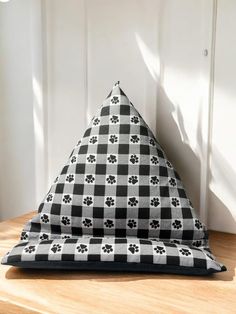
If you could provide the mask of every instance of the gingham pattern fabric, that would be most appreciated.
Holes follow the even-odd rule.
[[[129,265],[131,269],[133,264],[146,265],[152,265],[152,270],[172,272],[171,269],[184,273],[196,273],[197,269],[201,274],[224,270],[224,266],[216,262],[209,249],[206,228],[198,219],[186,194],[180,178],[147,125],[121,89],[116,83],[112,90],[85,132],[83,137],[74,148],[68,160],[43,201],[40,205],[38,214],[27,223],[22,232],[20,243],[13,248],[11,252],[3,258],[3,263],[31,267],[61,267],[84,268],[92,262],[116,265]]]

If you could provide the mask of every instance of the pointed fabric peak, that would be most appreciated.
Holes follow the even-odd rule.
[[[193,274],[204,274],[224,270],[223,266],[216,262],[209,250],[206,229],[197,217],[183,186],[181,179],[143,119],[116,82],[109,95],[72,152],[68,161],[55,181],[39,207],[38,214],[26,224],[21,234],[21,240],[2,261],[5,264],[27,267],[60,268],[105,268],[133,270],[134,264],[136,270],[146,270]],[[99,264],[90,263],[95,261]]]

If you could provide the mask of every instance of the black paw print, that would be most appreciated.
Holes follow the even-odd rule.
[[[149,141],[149,142],[151,146],[155,146],[155,142],[154,139],[151,138]]]
[[[72,197],[68,194],[66,194],[65,196],[64,194],[63,201],[63,202],[67,204],[71,202],[72,201]]]
[[[197,241],[193,241],[192,244],[192,245],[196,247],[200,247],[202,244],[203,243],[199,240],[195,240]]]
[[[183,248],[182,248],[179,250],[182,255],[187,256],[191,255],[191,254],[190,250]]]
[[[178,199],[176,198],[172,198],[172,204],[176,207],[180,205],[180,203]]]
[[[138,143],[140,139],[139,138],[137,135],[132,135],[130,139],[131,142],[134,143]]]
[[[62,247],[60,244],[54,244],[52,248],[51,249],[51,250],[53,253],[60,252]]]
[[[152,176],[150,179],[150,183],[154,184],[152,185],[157,185],[159,182],[159,178],[158,180],[157,176]]]
[[[95,156],[90,154],[87,158],[87,161],[91,163],[94,163],[96,160]]]
[[[172,164],[168,161],[166,161],[166,165],[170,168],[172,168]]]
[[[157,252],[156,253],[160,254],[164,254],[165,252],[165,251],[164,247],[158,246],[157,246],[153,249]]]
[[[99,124],[100,122],[99,118],[95,118],[93,121],[93,125],[95,125],[95,126]]]
[[[111,175],[109,175],[109,176],[106,180],[109,184],[113,184],[117,182],[116,181],[115,176]]]
[[[169,180],[169,184],[172,186],[176,186],[176,180],[173,178],[172,178]]]
[[[34,247],[36,246],[32,245],[28,247],[27,247],[24,249],[26,253],[30,253],[30,254],[34,252],[36,248]]]
[[[54,183],[57,183],[59,178],[57,177],[59,176],[57,176],[54,181]]]
[[[97,141],[97,136],[92,136],[89,141],[91,144],[95,144]]]
[[[160,224],[158,220],[152,220],[150,223],[151,228],[156,229],[160,227]]]
[[[107,219],[105,223],[104,221],[104,225],[109,228],[112,228],[114,225],[113,221],[109,219]]]
[[[44,233],[40,236],[40,240],[44,241],[42,240],[48,240],[49,239],[49,235]]]
[[[131,116],[131,122],[135,124],[138,124],[139,122],[139,118],[137,116],[133,116],[132,118]]]
[[[159,198],[153,198],[151,201],[151,206],[157,207],[160,203]]]
[[[44,213],[41,217],[42,222],[47,223],[49,222],[49,216],[45,214]]]
[[[137,253],[138,251],[139,253],[139,247],[135,244],[130,244],[128,250],[133,254]]]
[[[86,175],[86,177],[85,181],[88,183],[93,183],[95,181],[95,177],[94,179],[93,175]]]
[[[128,205],[130,205],[132,207],[137,205],[138,204],[138,200],[134,197],[130,197],[132,198],[129,198]]]
[[[133,219],[129,219],[127,224],[130,229],[131,227],[131,229],[136,227],[137,226],[137,222]]]
[[[107,197],[106,200],[105,204],[109,207],[113,206],[114,204],[114,199],[111,197]]]
[[[202,224],[197,218],[195,221],[195,227],[198,229],[202,229]]]
[[[72,164],[76,162],[76,156],[72,156],[71,160],[70,161]]]
[[[28,239],[28,235],[24,230],[21,234],[21,238],[19,239],[23,240],[27,240]]]
[[[110,136],[109,140],[112,144],[117,142],[118,141],[118,137],[115,135],[110,135]]]
[[[153,164],[157,165],[159,162],[157,157],[156,156],[152,156],[151,160],[152,164]]]
[[[74,175],[73,174],[69,174],[68,176],[67,174],[66,181],[70,183],[73,181],[74,181]]]
[[[102,247],[102,249],[104,252],[110,254],[108,253],[113,252],[113,250],[112,245],[106,244]]]
[[[87,227],[91,227],[92,225],[92,220],[88,218],[85,218],[83,222],[84,226]]]
[[[107,158],[109,162],[110,163],[115,164],[113,163],[117,162],[117,159],[115,155],[111,155]]]
[[[69,235],[64,235],[63,234],[62,239],[70,239],[72,237]]]
[[[90,206],[93,202],[92,199],[93,198],[88,196],[83,200],[83,204],[88,205],[86,206]]]
[[[111,101],[113,104],[117,104],[119,101],[119,100],[118,96],[113,96],[113,99],[112,97]]]
[[[182,224],[181,221],[176,219],[172,224],[172,225],[175,229],[179,229],[182,228]]]
[[[70,225],[70,219],[68,217],[64,216],[62,216],[61,222],[65,225]]]
[[[181,241],[177,240],[173,239],[175,240],[171,240],[171,243],[178,244],[180,244],[180,242]]]
[[[79,253],[84,253],[88,251],[88,246],[84,244],[81,244],[75,248],[77,249]]]
[[[81,143],[81,140],[79,140],[77,144],[78,147]]]
[[[119,122],[119,120],[118,116],[113,115],[110,119],[111,122],[115,124]]]
[[[128,182],[133,184],[133,185],[137,183],[138,181],[138,177],[133,175],[134,176],[129,177],[129,178]]]
[[[139,160],[137,155],[133,154],[132,156],[131,154],[130,161],[132,164],[138,163]]]
[[[53,193],[52,195],[51,193],[47,195],[46,200],[47,202],[51,202],[53,198]]]

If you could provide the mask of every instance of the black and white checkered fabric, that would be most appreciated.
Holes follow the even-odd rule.
[[[27,223],[22,232],[20,242],[3,259],[1,263],[25,267],[60,268],[145,270],[194,274],[203,274],[225,270],[224,266],[216,262],[209,249],[206,229],[196,216],[179,176],[175,170],[149,128],[117,83],[112,90],[85,132],[83,137],[74,148],[66,164],[52,186],[39,208],[38,214]]]

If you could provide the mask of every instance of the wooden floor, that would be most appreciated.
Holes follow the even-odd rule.
[[[0,265],[0,313],[19,313],[86,313],[90,314],[109,313],[129,314],[136,313],[146,314],[153,313],[236,313],[236,279],[235,275],[236,263],[236,235],[217,232],[210,232],[210,241],[213,253],[217,256],[218,260],[224,263],[229,268],[227,272],[215,274],[209,277],[191,277],[175,275],[151,274],[108,273],[69,271],[23,270],[8,266]],[[18,241],[18,237],[23,225],[32,215],[32,213],[11,220],[0,223],[0,257],[5,253]]]

